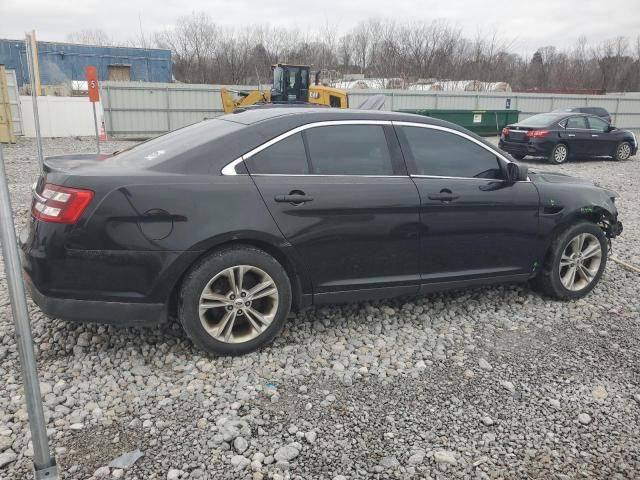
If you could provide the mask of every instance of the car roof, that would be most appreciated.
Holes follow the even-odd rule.
[[[588,109],[593,111],[596,110],[608,113],[608,111],[603,107],[593,107],[589,106],[591,107],[570,107],[557,109],[552,112],[552,113],[559,112],[566,112],[583,113],[587,113],[581,111],[586,110]]]
[[[424,116],[409,113],[373,110],[343,109],[334,108],[301,106],[287,107],[266,105],[260,108],[249,109],[217,117],[217,119],[235,122],[247,125],[252,125],[257,123],[279,118],[292,117],[298,117],[306,123],[314,121],[364,120],[401,121],[415,122],[450,126],[450,123]]]

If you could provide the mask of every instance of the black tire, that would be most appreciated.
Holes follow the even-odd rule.
[[[197,262],[186,275],[180,288],[178,315],[184,330],[196,346],[209,353],[217,355],[240,355],[254,351],[271,343],[283,329],[291,307],[291,283],[284,268],[277,260],[262,250],[249,246],[233,246],[218,250]],[[263,331],[254,338],[238,343],[229,343],[216,339],[205,328],[200,316],[200,306],[201,296],[211,280],[226,270],[238,266],[249,266],[265,273],[271,278],[277,290],[277,305],[274,301],[274,318]],[[243,321],[247,330],[252,330],[245,313]],[[214,312],[225,312],[223,308]],[[243,318],[237,315],[234,320]],[[242,322],[237,327],[243,327]],[[224,279],[229,277],[219,277]]]
[[[614,153],[613,158],[618,161],[624,161],[630,158],[631,156],[632,147],[630,143],[626,141],[623,141],[618,144]]]
[[[572,300],[584,297],[597,285],[606,267],[608,251],[608,243],[605,235],[601,228],[592,222],[580,221],[561,231],[552,242],[541,270],[537,276],[532,282],[535,289],[545,294],[561,300]],[[601,252],[601,259],[597,272],[589,284],[579,290],[571,290],[565,287],[560,277],[560,262],[563,253],[573,239],[583,233],[590,234],[594,236],[600,244]]]
[[[526,154],[512,154],[512,157],[517,160],[523,160],[526,156]]]
[[[554,164],[561,164],[565,162],[568,158],[569,154],[569,149],[567,145],[563,143],[559,143],[555,145],[548,158],[549,163]],[[560,153],[564,151],[564,154]]]

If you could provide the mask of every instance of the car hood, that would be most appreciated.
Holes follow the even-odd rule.
[[[570,184],[593,185],[597,186],[592,180],[587,179],[554,172],[544,172],[529,171],[528,174],[530,180],[536,183],[551,183],[558,184],[556,183]]]
[[[544,172],[529,171],[528,174],[529,179],[543,190],[549,190],[544,188],[546,184],[555,191],[559,188],[561,189],[565,187],[571,191],[573,186],[573,189],[586,190],[579,187],[585,187],[588,191],[598,191],[605,194],[607,198],[615,198],[619,195],[614,191],[610,190],[589,179],[553,172]]]

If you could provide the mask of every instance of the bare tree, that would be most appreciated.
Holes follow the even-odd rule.
[[[472,38],[466,38],[457,26],[443,21],[399,23],[372,18],[360,23],[350,30],[339,36],[336,27],[327,20],[315,31],[302,31],[296,28],[273,27],[268,25],[247,25],[224,29],[205,14],[195,13],[178,19],[175,26],[155,34],[152,42],[147,38],[138,39],[137,44],[144,46],[151,44],[173,51],[174,77],[183,82],[250,84],[269,83],[271,65],[278,63],[313,64],[313,68],[343,73],[362,73],[369,77],[385,79],[384,86],[399,85],[389,79],[400,78],[409,83],[422,79],[455,80],[472,80],[477,88],[490,82],[508,82],[513,88],[554,89],[601,89],[625,91],[640,90],[640,35],[633,44],[625,37],[616,38],[599,45],[589,45],[585,37],[581,37],[573,49],[559,50],[553,46],[542,46],[528,59],[514,52],[510,40],[501,38],[496,32],[478,33]],[[106,43],[99,33],[87,32],[73,36],[79,41]]]
[[[70,43],[90,45],[115,45],[114,41],[103,29],[84,29],[67,35],[66,40]]]

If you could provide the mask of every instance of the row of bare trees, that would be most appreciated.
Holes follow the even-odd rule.
[[[179,19],[174,27],[154,34],[144,41],[145,45],[171,49],[173,53],[174,73],[176,80],[189,83],[252,84],[269,82],[271,65],[278,62],[309,64],[318,69],[347,73],[363,73],[368,77],[401,78],[407,83],[423,79],[476,80],[487,82],[509,82],[514,89],[600,89],[608,91],[640,91],[640,36],[633,40],[619,37],[598,45],[589,45],[585,37],[581,37],[572,49],[560,50],[553,46],[542,46],[530,58],[514,53],[512,43],[494,34],[466,38],[460,28],[444,21],[399,23],[390,20],[368,19],[344,34],[339,34],[335,27],[326,21],[314,32],[263,25],[244,26],[235,28],[218,25],[205,13],[195,13]]]

